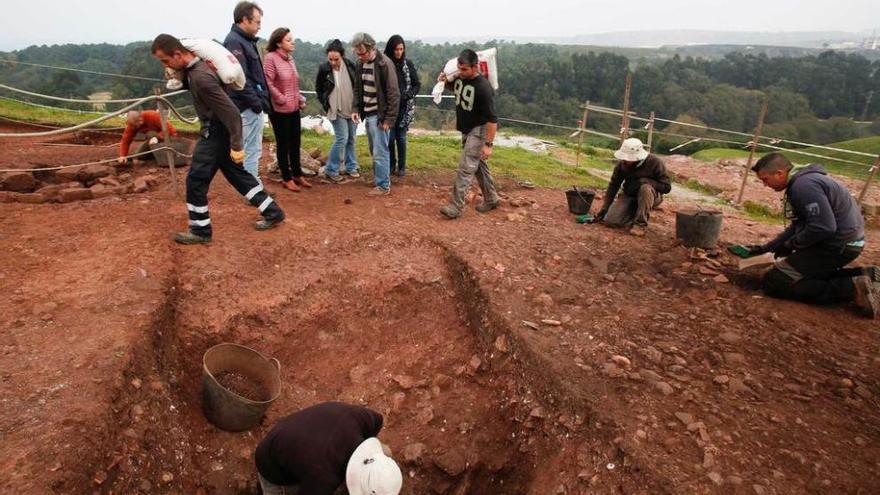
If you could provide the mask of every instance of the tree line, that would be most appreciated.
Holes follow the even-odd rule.
[[[407,56],[415,62],[423,83],[421,93],[428,93],[441,67],[464,48],[498,48],[499,71],[498,112],[504,117],[574,127],[581,116],[581,106],[586,99],[597,105],[619,108],[622,104],[627,72],[633,72],[632,110],[645,117],[652,111],[663,117],[744,132],[753,131],[764,97],[770,101],[765,133],[820,144],[880,133],[880,61],[871,61],[860,55],[834,51],[799,57],[781,57],[735,52],[714,60],[679,55],[662,60],[644,58],[630,59],[623,55],[584,47],[498,42],[435,45],[414,41],[407,44]],[[139,42],[125,45],[106,44],[38,46],[0,54],[0,59],[162,79],[164,71],[149,53],[149,43]],[[98,91],[111,91],[115,99],[149,95],[159,83],[40,68],[21,64],[0,63],[0,82],[40,93],[81,98]],[[313,89],[318,66],[325,61],[323,45],[297,40],[295,58],[304,89]],[[453,118],[426,99],[420,101],[416,126],[449,127]],[[612,116],[592,115],[587,126],[615,134],[620,121]],[[307,109],[314,113],[320,112],[314,101]],[[448,101],[439,108],[450,110]]]

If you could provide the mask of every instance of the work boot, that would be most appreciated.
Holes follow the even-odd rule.
[[[346,172],[346,174],[350,176],[352,178],[360,178],[361,176],[361,175],[358,170],[357,170],[350,172]]]
[[[174,234],[173,239],[176,243],[187,245],[200,244],[207,244],[211,242],[211,237],[201,236],[194,234],[190,232],[178,232]]]
[[[880,267],[874,265],[863,267],[864,274],[875,284],[880,283]]]
[[[439,212],[449,219],[455,219],[459,217],[461,213],[454,205],[448,204],[440,208]]]
[[[853,277],[853,281],[855,288],[855,303],[860,310],[865,316],[876,319],[880,316],[880,299],[878,299],[878,289],[869,277],[865,276]]]
[[[475,210],[480,213],[486,213],[492,210],[497,208],[499,205],[499,201],[491,202],[484,201],[475,207]]]
[[[382,196],[389,195],[390,193],[390,189],[384,189],[377,186],[370,190],[367,194],[369,196]]]
[[[638,237],[644,237],[646,234],[647,230],[647,226],[638,225],[634,225],[630,228],[629,233],[632,235]]]
[[[279,216],[269,219],[264,218],[256,222],[254,226],[256,230],[267,230],[271,229],[275,227],[282,222],[285,218],[283,211]]]

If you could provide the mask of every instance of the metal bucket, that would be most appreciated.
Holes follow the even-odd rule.
[[[590,190],[580,190],[574,187],[570,190],[566,191],[566,195],[568,206],[570,213],[577,215],[581,215],[589,213],[591,205],[595,197],[595,192]]]
[[[203,355],[203,387],[202,402],[204,415],[211,423],[222,429],[229,431],[243,431],[257,425],[267,410],[280,394],[281,389],[279,360],[272,358],[268,358],[253,349],[233,343],[222,343],[212,347]],[[233,372],[238,373],[262,385],[269,394],[268,400],[256,401],[241,396],[222,386],[215,377],[224,372]]]
[[[684,245],[688,247],[697,247],[706,249],[710,249],[716,247],[720,233],[723,215],[722,212],[715,210],[681,210],[676,213],[676,238],[681,240]]]

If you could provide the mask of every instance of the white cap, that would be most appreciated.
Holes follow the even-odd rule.
[[[614,155],[617,159],[629,162],[637,162],[645,159],[649,153],[645,150],[642,142],[637,138],[628,138],[621,143],[620,149],[614,152]]]
[[[380,441],[374,436],[363,441],[352,454],[349,460],[346,471],[346,485],[350,495],[398,495],[402,486],[402,474],[394,460],[384,454]]]

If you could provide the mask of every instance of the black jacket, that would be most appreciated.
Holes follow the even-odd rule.
[[[765,250],[775,252],[781,249],[786,251],[801,250],[812,246],[825,245],[835,248],[841,248],[848,243],[864,238],[864,221],[857,202],[847,189],[828,175],[820,164],[811,164],[791,173],[785,193],[786,213],[791,223],[782,233],[764,246]]]
[[[390,126],[395,124],[399,108],[400,96],[394,63],[382,52],[377,51],[374,66],[374,73],[378,103],[378,120],[379,124],[387,122]],[[360,116],[364,118],[363,81],[359,74],[364,64],[359,60],[356,66],[356,83],[354,87],[354,105],[357,109]]]
[[[244,71],[246,82],[244,89],[230,92],[230,97],[240,112],[250,109],[256,113],[269,112],[272,108],[262,62],[257,46],[257,38],[249,35],[236,25],[233,25],[224,42],[224,46],[237,58]]]
[[[626,195],[630,197],[637,197],[640,186],[644,183],[650,184],[659,194],[668,194],[671,190],[671,180],[668,175],[663,162],[653,154],[649,154],[643,161],[635,165],[625,162],[618,162],[613,171],[605,196],[602,210],[607,211],[621,187]]]
[[[395,66],[400,96],[400,104],[402,108],[408,100],[413,100],[417,94],[418,96],[421,86],[421,84],[418,73],[414,64],[411,60],[404,58],[404,60],[400,63],[395,62]],[[411,80],[411,86],[407,92],[406,88],[406,83],[403,71],[403,66],[404,62],[408,66]]]
[[[332,92],[335,88],[335,83],[332,69],[329,62],[325,62],[319,66],[315,85],[317,97],[325,112],[330,111],[330,105],[329,98]],[[341,57],[350,77],[353,91],[354,91],[356,79],[356,68],[354,63],[345,57]]]

